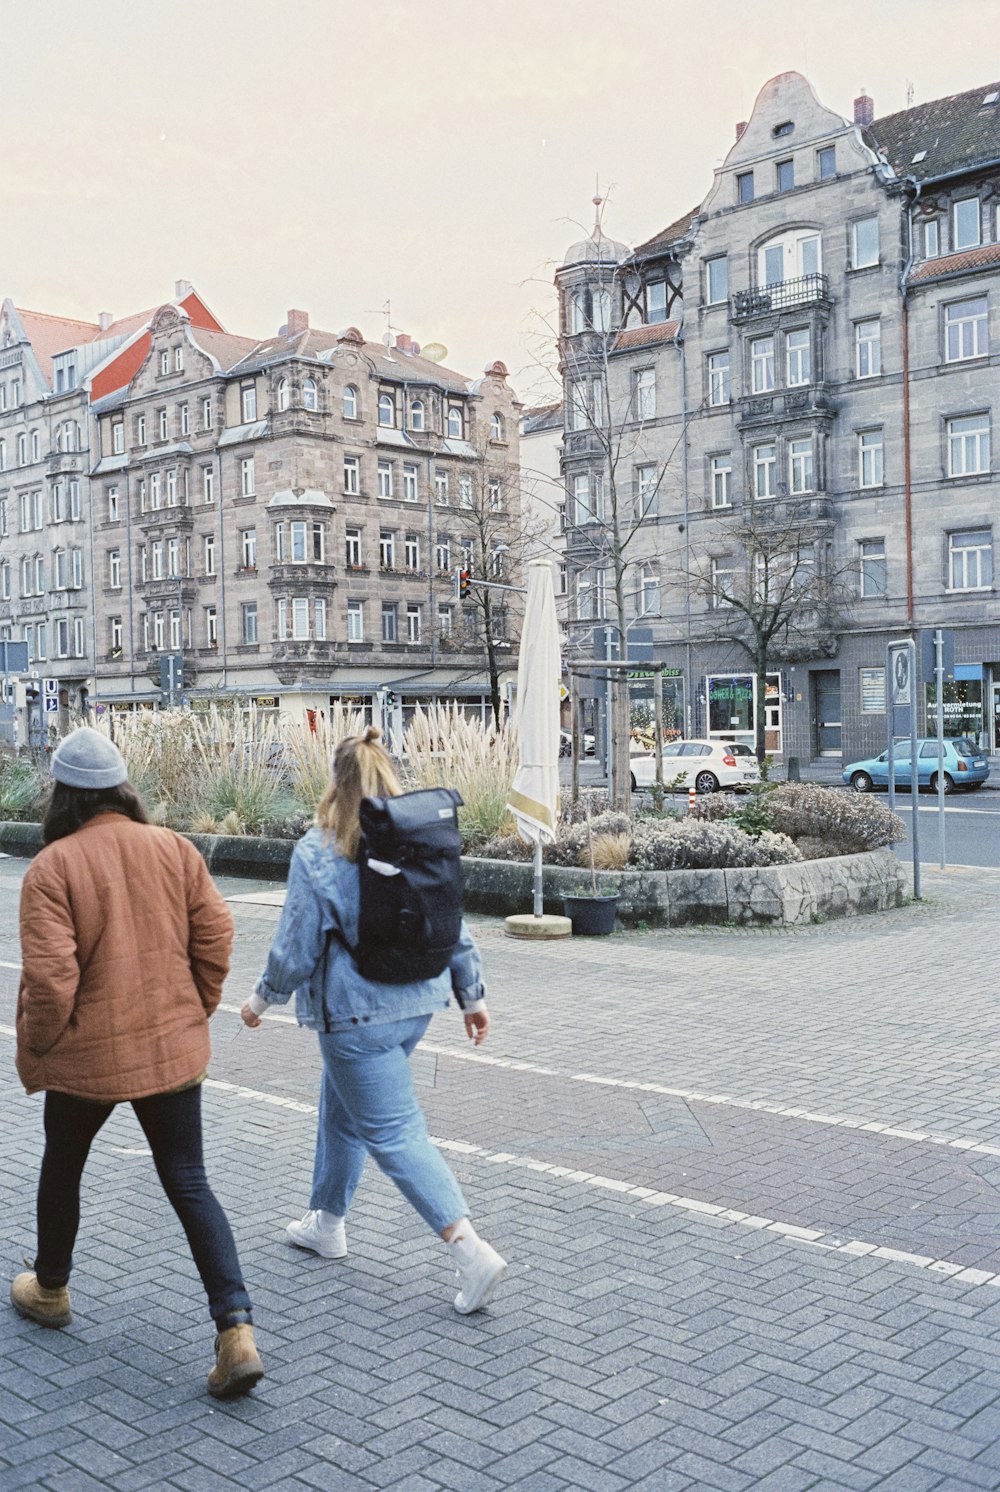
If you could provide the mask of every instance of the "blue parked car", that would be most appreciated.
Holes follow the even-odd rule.
[[[953,737],[944,739],[944,792],[950,793],[957,788],[977,789],[989,777],[989,763],[985,754],[967,737]],[[850,764],[843,769],[843,781],[859,792],[869,792],[876,788],[888,788],[888,751],[875,758]],[[938,744],[936,739],[917,739],[919,786],[937,790]],[[897,790],[909,790],[911,777],[910,741],[898,741],[894,749],[894,779]]]

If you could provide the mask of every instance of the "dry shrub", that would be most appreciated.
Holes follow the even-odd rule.
[[[543,858],[549,863],[577,867],[585,866],[589,868],[588,825],[586,820],[561,826],[555,845],[545,847]],[[608,811],[597,814],[591,818],[589,832],[596,838],[600,836],[622,836],[631,837],[632,824],[625,813]]]
[[[498,836],[509,817],[507,804],[518,761],[518,741],[514,730],[483,726],[480,720],[466,716],[457,705],[449,704],[416,709],[403,738],[404,774],[410,787],[455,787],[464,799],[458,815],[464,846],[473,850]]]
[[[787,783],[778,785],[768,796],[768,808],[775,830],[796,839],[822,840],[827,846],[826,855],[858,853],[893,844],[905,838],[906,830],[902,819],[882,804],[867,796],[808,783]]]
[[[592,845],[595,870],[620,871],[628,865],[632,847],[632,835],[627,833],[604,833],[594,834]]]
[[[692,818],[675,821],[638,820],[634,826],[632,864],[639,869],[652,870],[734,868],[792,863],[802,858],[793,841],[783,835],[766,831],[754,838],[735,827],[722,823],[712,824]]]
[[[214,835],[220,832],[217,820],[208,812],[202,811],[193,815],[190,820],[188,826],[190,832],[198,834]]]
[[[338,702],[331,707],[329,717],[317,719],[315,732],[304,724],[298,728],[289,727],[282,731],[288,778],[297,803],[311,816],[315,811],[330,781],[333,754],[340,742],[347,737],[359,735],[366,725],[362,711],[350,709]]]

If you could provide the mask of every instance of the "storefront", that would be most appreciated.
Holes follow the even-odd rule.
[[[996,734],[1000,728],[1000,696],[997,685],[993,684],[992,721],[985,712],[987,701],[981,664],[956,665],[954,680],[945,680],[943,698],[943,720],[945,736],[966,736],[986,750],[996,750],[1000,739]],[[929,736],[936,734],[937,702],[936,685],[932,682],[925,684],[925,733]]]
[[[705,682],[706,716],[708,724],[706,735],[711,738],[740,740],[753,747],[756,736],[755,676],[748,674],[707,676]],[[764,721],[765,751],[773,756],[782,752],[782,706],[780,673],[770,673],[766,678],[765,717]]]

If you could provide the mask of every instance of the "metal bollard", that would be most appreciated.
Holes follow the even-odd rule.
[[[697,793],[695,786],[690,786],[688,790],[688,814],[693,815],[696,809]]]

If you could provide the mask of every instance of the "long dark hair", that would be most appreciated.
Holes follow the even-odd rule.
[[[142,800],[128,781],[110,788],[92,789],[78,788],[55,781],[42,824],[43,843],[47,845],[71,834],[100,812],[117,812],[138,823],[149,824],[149,819]]]

